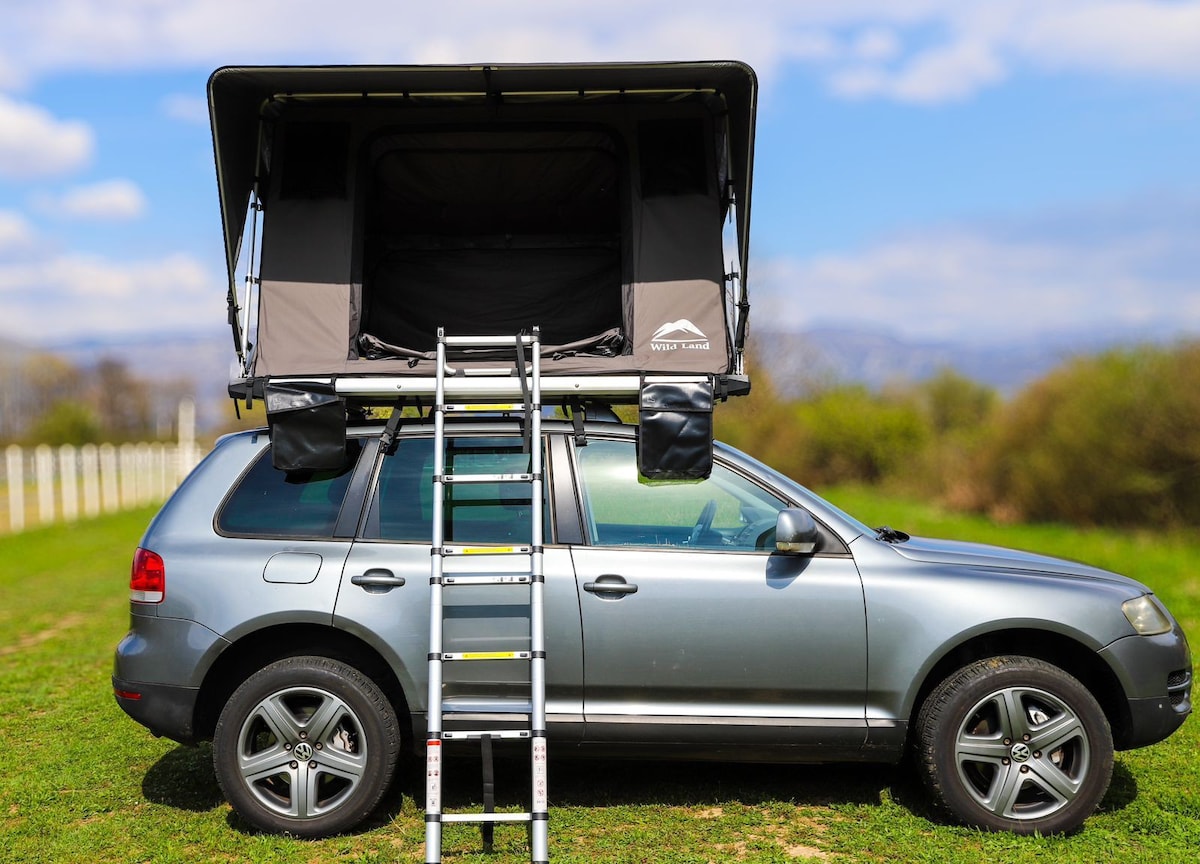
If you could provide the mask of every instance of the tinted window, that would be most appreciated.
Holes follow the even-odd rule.
[[[284,472],[273,467],[269,448],[263,453],[226,500],[218,518],[218,528],[222,533],[238,535],[286,537],[328,537],[332,535],[349,483],[353,468],[362,449],[361,442],[352,440],[347,443],[347,458],[345,467],[338,471],[304,472]]]
[[[433,441],[429,438],[401,438],[390,455],[384,460],[369,510],[364,538],[430,543],[433,499]],[[445,510],[445,540],[461,543],[531,543],[531,488],[528,482],[490,482],[448,486]],[[529,472],[529,455],[522,452],[520,439],[460,437],[448,440],[445,471],[450,474],[514,474]]]
[[[594,440],[578,450],[589,533],[593,545],[616,546],[632,545],[741,550],[773,549],[776,516],[786,503],[730,469],[716,463],[709,479],[691,482],[648,482],[638,475],[635,444],[630,441]]]

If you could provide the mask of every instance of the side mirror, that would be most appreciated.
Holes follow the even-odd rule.
[[[811,514],[802,509],[788,508],[779,512],[777,517],[776,538],[776,550],[782,553],[808,555],[815,551],[819,536],[817,526]]]

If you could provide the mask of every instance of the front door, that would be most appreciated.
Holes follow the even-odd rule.
[[[820,746],[855,751],[865,739],[866,634],[862,585],[852,557],[830,532],[815,556],[796,556],[774,553],[775,515],[790,502],[718,461],[708,480],[684,483],[647,483],[638,479],[634,441],[594,439],[576,450],[589,544],[572,547],[583,624],[585,741],[594,742]]]

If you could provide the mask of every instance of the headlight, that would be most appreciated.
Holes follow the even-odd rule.
[[[1170,631],[1172,627],[1171,621],[1165,612],[1154,599],[1152,595],[1147,594],[1127,601],[1122,604],[1122,612],[1138,634],[1145,636],[1161,634]]]

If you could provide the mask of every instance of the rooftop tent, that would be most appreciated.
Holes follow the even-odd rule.
[[[756,84],[752,70],[737,62],[654,64],[416,67],[263,67],[218,69],[209,80],[209,98],[230,284],[231,324],[249,382],[298,376],[418,376],[431,374],[430,352],[437,326],[464,335],[513,332],[539,324],[546,349],[543,377],[696,373],[719,379],[739,372],[745,331],[745,284]],[[257,274],[239,301],[235,273],[246,228],[251,201],[261,201],[261,248]],[[738,294],[727,287],[721,232],[728,216],[735,215]]]

